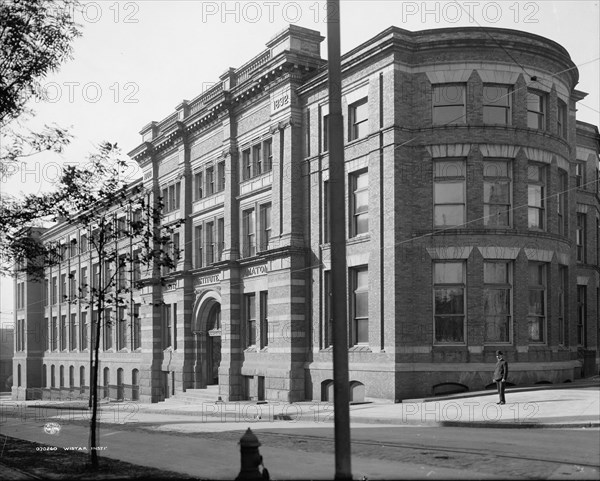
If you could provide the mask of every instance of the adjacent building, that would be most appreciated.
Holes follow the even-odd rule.
[[[559,383],[599,372],[599,168],[600,136],[597,127],[576,120],[577,103],[587,95],[577,90],[578,72],[567,51],[552,40],[520,31],[484,28],[452,28],[414,32],[392,27],[342,56],[346,194],[346,212],[331,212],[328,206],[328,184],[329,166],[327,72],[319,32],[292,25],[272,38],[264,51],[239,68],[229,68],[214,86],[191,101],[183,100],[168,117],[141,129],[141,144],[130,153],[144,172],[139,182],[164,201],[164,225],[186,219],[173,238],[181,253],[177,268],[162,273],[162,281],[134,291],[128,305],[107,315],[117,319],[103,329],[100,381],[107,396],[155,403],[179,392],[216,385],[223,400],[331,400],[333,382],[329,218],[344,215],[347,243],[349,363],[352,399],[377,398],[396,400],[456,390],[477,390],[488,386],[497,348],[503,350],[511,365],[512,384]],[[16,278],[17,298],[13,397],[85,395],[89,382],[90,313],[62,301],[62,294],[93,281],[99,267],[85,247],[85,225],[79,231],[60,223],[40,234],[43,241],[63,241],[66,251],[61,265],[48,271],[46,284]],[[121,277],[128,286],[146,273],[133,271]],[[122,240],[115,248],[136,250],[130,241]],[[115,222],[136,212],[115,211]]]

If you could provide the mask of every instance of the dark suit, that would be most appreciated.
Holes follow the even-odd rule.
[[[499,403],[505,403],[505,382],[507,378],[508,374],[508,364],[506,360],[502,359],[498,359],[495,367],[494,374],[493,378],[496,383],[499,396]]]

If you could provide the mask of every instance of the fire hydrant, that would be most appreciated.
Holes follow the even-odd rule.
[[[261,444],[256,436],[252,432],[249,427],[246,432],[239,441],[241,456],[241,469],[236,479],[236,480],[269,480],[269,474],[266,468],[264,468],[263,461],[258,449]],[[262,474],[259,470],[259,466],[263,465],[263,469]]]

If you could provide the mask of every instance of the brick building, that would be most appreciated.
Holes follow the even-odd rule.
[[[490,383],[495,350],[502,349],[511,364],[511,383],[561,382],[598,372],[599,250],[600,187],[598,181],[600,138],[597,127],[576,121],[576,104],[587,95],[575,89],[579,73],[563,47],[537,35],[504,29],[458,28],[410,32],[393,26],[348,53],[342,58],[345,146],[349,361],[352,398],[400,399],[452,390],[481,389]],[[326,63],[320,56],[320,33],[292,25],[265,44],[268,48],[237,69],[228,69],[217,84],[191,101],[182,101],[164,121],[148,123],[141,131],[142,143],[129,154],[143,169],[142,183],[165,201],[165,225],[183,217],[187,220],[176,235],[181,254],[177,268],[165,274],[165,282],[134,291],[129,306],[116,316],[124,321],[104,329],[100,380],[109,396],[156,402],[176,393],[215,386],[223,400],[331,400],[332,378],[328,218],[338,214],[328,211],[328,115]],[[17,278],[16,343],[13,396],[17,398],[85,393],[89,379],[89,320],[81,310],[60,302],[60,293],[87,282],[94,268],[94,259],[77,249],[47,275],[48,287]],[[42,234],[43,241],[78,239],[85,233],[59,224]],[[118,249],[136,249],[122,242]]]

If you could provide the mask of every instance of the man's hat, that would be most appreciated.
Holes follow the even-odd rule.
[[[496,356],[501,356],[503,355],[502,351],[498,350],[496,352]]]

